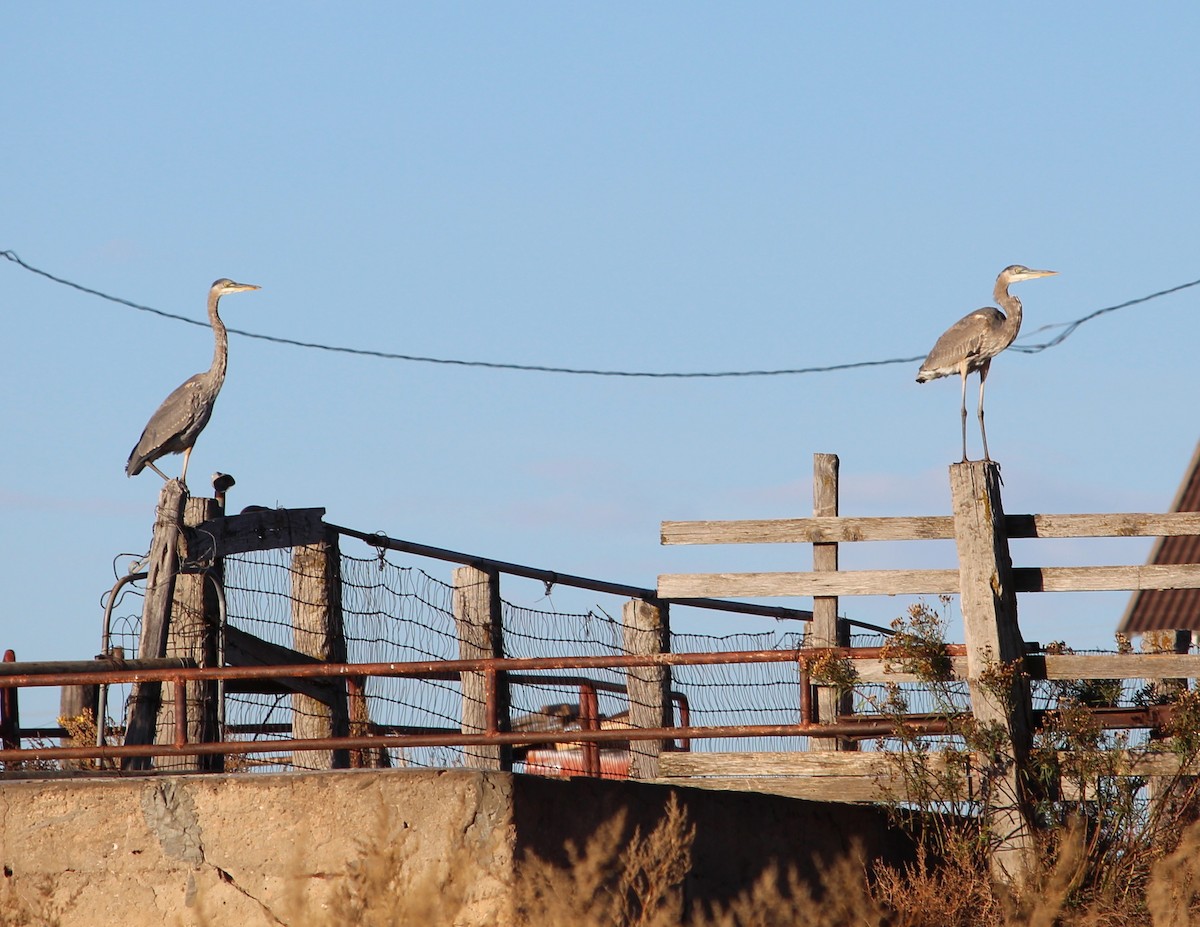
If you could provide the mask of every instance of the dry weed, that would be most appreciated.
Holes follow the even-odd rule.
[[[814,887],[802,881],[792,869],[783,877],[775,867],[765,872],[751,888],[726,905],[717,905],[709,916],[695,911],[688,927],[823,927],[872,927],[889,923],[885,908],[869,891],[862,856],[856,854],[841,859],[826,868],[821,885]]]
[[[695,832],[675,797],[670,797],[663,820],[645,837],[638,828],[624,847],[625,817],[620,813],[599,828],[583,849],[571,842],[567,846],[568,868],[562,869],[530,853],[521,863],[514,888],[515,924],[523,925],[570,924],[579,925],[612,925],[616,927],[672,927],[681,923],[684,880],[689,870]]]
[[[1173,852],[1161,858],[1153,865],[1146,891],[1146,904],[1154,927],[1183,927],[1200,922],[1200,821],[1187,829]]]
[[[916,859],[911,865],[899,868],[881,867],[875,874],[873,891],[880,904],[894,915],[896,927],[999,927],[1003,922],[1003,910],[985,865],[962,845],[952,848],[957,852],[935,859],[926,845],[922,844],[917,847]]]

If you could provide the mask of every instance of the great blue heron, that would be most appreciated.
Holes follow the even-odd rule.
[[[180,481],[186,486],[186,472],[191,451],[197,438],[209,421],[226,373],[228,349],[227,331],[218,314],[218,302],[226,294],[260,289],[257,285],[243,284],[222,277],[213,283],[208,296],[208,317],[214,332],[215,346],[212,367],[207,371],[194,375],[169,394],[148,422],[127,463],[126,470],[128,476],[138,475],[147,465],[166,481],[167,477],[153,462],[168,453],[183,453],[183,466]]]
[[[1009,294],[1008,288],[1012,283],[1058,274],[1047,270],[1032,270],[1022,265],[1011,265],[1003,270],[997,278],[993,294],[994,300],[1008,312],[1007,316],[992,306],[978,309],[959,320],[940,337],[920,368],[916,379],[918,383],[955,374],[960,375],[962,382],[962,425],[963,461],[967,461],[966,426],[966,381],[969,373],[978,371],[980,378],[978,414],[985,460],[991,460],[988,450],[984,422],[984,386],[992,358],[1010,346],[1017,336],[1022,322],[1022,304],[1018,298]]]

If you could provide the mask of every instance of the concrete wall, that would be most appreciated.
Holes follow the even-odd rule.
[[[288,775],[160,776],[89,779],[7,780],[0,782],[0,891],[11,907],[14,897],[65,927],[231,924],[250,926],[318,922],[297,913],[301,908],[320,911],[349,887],[347,869],[371,847],[394,851],[389,863],[411,883],[444,886],[457,865],[459,889],[467,898],[463,923],[502,924],[514,860],[529,850],[551,860],[564,860],[564,840],[584,844],[596,825],[624,809],[628,826],[652,830],[670,793],[678,792],[698,832],[688,899],[724,899],[744,890],[772,860],[809,868],[814,854],[828,858],[845,851],[856,838],[874,855],[898,855],[905,851],[875,809],[813,803],[772,796],[591,780],[560,781],[477,771],[363,770]]]

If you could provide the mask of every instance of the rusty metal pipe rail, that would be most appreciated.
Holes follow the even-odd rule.
[[[832,648],[806,650],[523,658],[348,664],[308,664],[244,667],[214,667],[164,666],[142,663],[97,669],[92,661],[78,661],[76,671],[63,671],[63,664],[10,665],[2,688],[159,681],[174,683],[176,720],[174,744],[0,749],[0,762],[48,759],[98,758],[288,752],[301,750],[495,745],[531,745],[563,741],[565,732],[500,732],[495,711],[496,677],[502,672],[668,665],[709,665],[743,663],[797,663],[807,685],[806,663],[824,654],[834,653],[849,658],[878,658],[885,648]],[[273,678],[356,678],[382,676],[451,678],[462,672],[483,672],[487,680],[488,723],[481,733],[415,733],[396,737],[380,736],[258,742],[187,744],[185,681]],[[575,676],[570,679],[580,685],[582,730],[571,731],[569,739],[584,746],[589,770],[598,771],[600,743],[636,740],[662,740],[768,736],[879,736],[895,728],[892,720],[838,722],[818,726],[805,714],[800,724],[689,727],[686,703],[680,705],[682,727],[600,729],[596,699],[597,687],[622,689],[617,685]],[[909,727],[915,733],[943,733],[945,720],[924,720]],[[520,678],[526,684],[539,679],[551,684],[560,681],[553,676]]]
[[[68,672],[19,672],[25,664],[14,663],[4,678],[3,687],[28,687],[143,682],[159,682],[277,678],[337,678],[361,676],[451,678],[463,672],[492,672],[692,665],[721,665],[743,663],[808,663],[828,653],[847,659],[881,659],[886,648],[829,647],[794,650],[733,651],[709,653],[665,653],[661,654],[515,658],[490,658],[370,663],[283,664],[268,666],[141,669],[119,668]],[[951,656],[964,655],[963,645],[948,645],[946,651]]]
[[[95,758],[110,759],[138,756],[178,756],[283,753],[314,750],[425,747],[547,744],[566,741],[562,731],[541,733],[521,732],[431,734],[229,742],[92,747],[40,747],[18,750],[0,750],[0,762]],[[628,728],[570,731],[568,737],[573,742],[600,744],[633,740],[652,740],[754,737],[869,737],[896,730],[894,721],[833,723],[826,725],[748,725],[700,727]],[[917,723],[909,726],[914,734],[937,734],[947,732],[947,721],[937,720]]]
[[[8,681],[10,677],[48,676],[69,673],[87,673],[121,671],[141,672],[146,671],[196,668],[196,663],[192,658],[173,657],[124,660],[119,658],[102,656],[92,660],[56,661],[0,662],[0,686],[27,685]]]
[[[582,676],[558,674],[553,675],[509,673],[507,677],[509,683],[515,685],[527,685],[533,687],[558,686],[571,687],[583,685],[593,686],[596,690],[612,694],[628,695],[627,685]],[[683,692],[671,691],[671,697],[678,701],[686,701],[687,697]]]

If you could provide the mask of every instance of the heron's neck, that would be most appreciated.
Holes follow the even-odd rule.
[[[217,383],[223,382],[227,366],[227,354],[228,338],[226,328],[219,316],[218,311],[219,296],[213,296],[209,298],[208,311],[209,320],[214,332],[215,342],[213,361],[210,373]]]
[[[1008,285],[1006,281],[998,280],[994,289],[993,297],[996,302],[1005,312],[1005,322],[1000,326],[1006,340],[1005,347],[1011,344],[1019,332],[1023,318],[1023,312],[1022,305],[1019,299],[1008,292]]]

